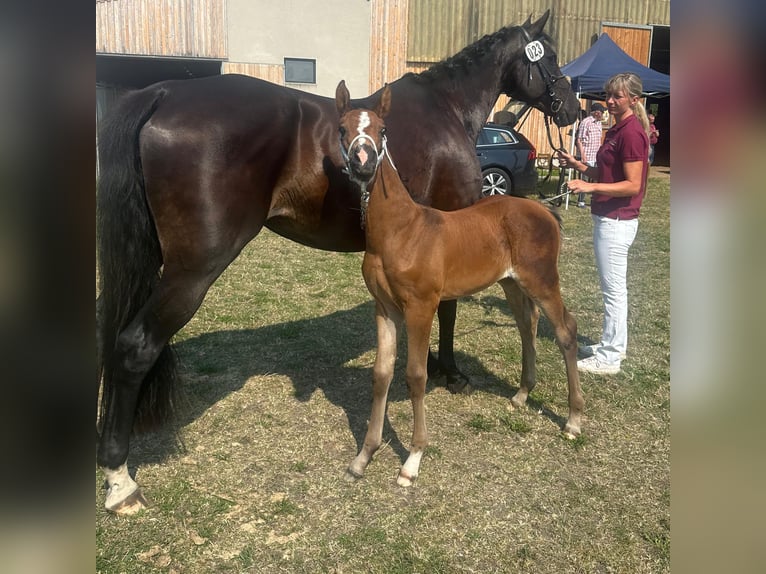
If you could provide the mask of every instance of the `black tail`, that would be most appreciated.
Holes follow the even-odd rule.
[[[99,306],[98,337],[102,355],[99,360],[101,369],[101,399],[99,411],[101,420],[114,393],[115,349],[118,335],[130,322],[146,302],[157,283],[162,263],[160,247],[154,223],[146,201],[139,148],[139,133],[165,95],[165,90],[156,88],[151,91],[144,90],[127,95],[104,121],[99,134],[99,159],[100,171],[97,196],[97,234],[100,298]],[[170,347],[166,346],[143,381],[134,422],[134,430],[146,430],[157,427],[170,418],[176,398],[176,359]]]
[[[559,231],[563,231],[563,222],[561,214],[558,209],[557,209],[552,206],[548,205],[545,207],[547,207],[549,211],[554,217],[558,223]]]

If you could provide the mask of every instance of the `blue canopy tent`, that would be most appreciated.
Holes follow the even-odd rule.
[[[561,68],[562,73],[570,77],[573,90],[583,98],[603,100],[604,96],[603,86],[607,79],[620,72],[632,72],[638,75],[642,80],[645,96],[654,97],[667,96],[670,92],[670,76],[656,71],[641,64],[632,58],[619,47],[606,33],[602,33],[594,44],[582,55]]]

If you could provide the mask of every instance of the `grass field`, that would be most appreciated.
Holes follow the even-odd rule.
[[[180,574],[244,572],[325,573],[669,573],[670,537],[670,179],[658,172],[651,179],[629,265],[630,345],[621,374],[609,377],[581,376],[586,405],[582,437],[570,442],[561,437],[560,426],[567,413],[566,379],[563,362],[544,318],[538,333],[538,383],[526,409],[511,410],[510,400],[520,377],[520,339],[498,286],[459,302],[456,335],[457,361],[476,389],[472,396],[452,395],[437,381],[429,381],[426,403],[430,441],[416,484],[408,490],[396,486],[395,477],[409,444],[412,418],[402,369],[406,354],[403,343],[391,392],[383,445],[359,482],[347,482],[342,475],[363,440],[371,398],[371,371],[375,349],[374,308],[359,271],[362,255],[318,252],[264,231],[251,243],[212,288],[202,308],[175,340],[185,382],[186,405],[174,429],[134,439],[129,464],[153,505],[135,517],[117,517],[104,511],[103,474],[96,470],[97,571],[105,574],[164,572]],[[563,213],[564,235],[560,267],[564,300],[577,318],[581,342],[590,342],[600,335],[602,308],[592,249],[589,211],[571,207]]]

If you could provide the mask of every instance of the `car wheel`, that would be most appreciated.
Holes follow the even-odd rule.
[[[482,172],[482,196],[499,195],[507,195],[511,193],[512,187],[510,178],[506,172],[498,168],[488,168]]]

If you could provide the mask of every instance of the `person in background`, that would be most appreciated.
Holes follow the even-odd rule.
[[[655,127],[655,116],[651,113],[647,114],[649,125],[649,165],[653,165],[655,154],[655,146],[658,140],[660,134],[659,130]]]
[[[597,102],[591,105],[590,110],[590,115],[585,118],[581,123],[577,132],[576,145],[577,154],[581,160],[587,165],[595,168],[597,159],[596,156],[601,143],[602,129],[602,121],[603,113],[606,108],[601,104]],[[579,193],[577,201],[577,207],[585,208],[584,197],[584,193]]]
[[[589,179],[572,179],[567,184],[570,191],[591,194],[591,213],[594,224],[593,244],[604,306],[604,317],[600,341],[596,345],[581,346],[579,352],[585,357],[577,362],[579,370],[596,374],[617,374],[627,350],[628,334],[627,322],[628,308],[627,275],[628,251],[634,240],[638,229],[638,216],[645,193],[649,164],[649,124],[646,112],[640,100],[642,93],[642,80],[634,73],[620,73],[610,78],[604,85],[607,109],[616,122],[607,132],[597,154],[596,167],[592,167],[563,151],[558,151],[561,166],[574,168]]]

